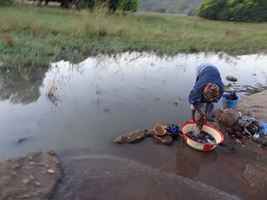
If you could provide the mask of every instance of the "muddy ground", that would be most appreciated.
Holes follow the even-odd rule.
[[[247,96],[244,98],[242,98],[238,108],[244,113],[250,113],[256,116],[257,118],[258,119],[267,122],[267,90],[261,92],[248,96]]]
[[[224,132],[225,136],[225,141],[223,145],[217,147],[215,151],[208,153],[199,152],[188,147],[181,139],[170,147],[153,144],[148,141],[143,141],[128,148],[117,145],[110,155],[98,154],[91,152],[80,152],[73,154],[61,154],[61,159],[65,175],[60,184],[55,187],[62,176],[61,167],[57,156],[52,152],[41,152],[33,153],[23,157],[0,161],[0,199],[16,200],[21,199],[51,199],[53,194],[53,199],[62,199],[67,200],[82,199],[174,199],[178,196],[185,199],[198,199],[202,197],[206,199],[267,199],[267,149],[247,138],[239,139],[233,137]],[[256,115],[258,119],[267,121],[267,91],[242,98],[238,109],[245,113],[249,111]],[[126,154],[128,159],[123,158]],[[138,162],[133,161],[135,157]]]

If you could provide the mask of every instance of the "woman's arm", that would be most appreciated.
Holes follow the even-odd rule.
[[[194,109],[192,109],[192,118],[191,116],[192,121],[196,122],[194,121],[196,121],[195,115],[196,111],[200,114],[201,117],[205,115],[204,114],[199,107],[199,104],[198,103],[194,103],[193,105]]]

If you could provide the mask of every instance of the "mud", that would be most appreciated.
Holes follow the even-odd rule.
[[[255,116],[258,120],[262,120],[267,122],[267,90],[248,96],[244,97],[246,98],[241,98],[241,100],[238,106],[238,109],[244,113],[251,114]]]

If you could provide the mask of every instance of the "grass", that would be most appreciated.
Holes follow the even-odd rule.
[[[108,14],[102,9],[92,12],[87,11],[65,10],[57,8],[38,8],[29,6],[0,7],[0,62],[1,68],[9,69],[15,66],[26,66],[30,67],[39,66],[48,66],[50,62],[56,61],[60,59],[65,59],[74,62],[78,62],[88,56],[100,53],[118,53],[126,51],[146,51],[161,54],[173,55],[180,52],[221,51],[232,54],[244,54],[251,53],[266,52],[267,46],[267,23],[255,24],[227,22],[208,21],[197,17],[190,17],[149,13],[123,14],[118,13],[112,14]]]

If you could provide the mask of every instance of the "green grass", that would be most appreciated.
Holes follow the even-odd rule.
[[[64,59],[77,62],[88,56],[100,53],[118,53],[126,51],[146,51],[161,54],[173,55],[180,52],[221,51],[232,54],[244,54],[251,53],[266,52],[267,46],[267,23],[257,24],[225,22],[210,21],[195,17],[189,17],[170,15],[144,13],[140,13],[125,15],[117,13],[113,14],[108,14],[102,10],[98,10],[94,12],[70,10],[64,10],[57,8],[36,8],[29,6],[8,7],[0,8],[0,59],[1,67],[9,68],[13,66],[48,66],[49,63],[60,59]]]

